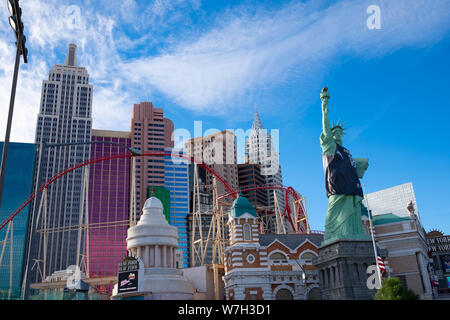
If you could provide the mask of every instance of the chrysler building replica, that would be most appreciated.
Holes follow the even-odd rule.
[[[257,111],[256,110],[250,134],[246,141],[245,163],[261,165],[261,173],[265,178],[265,183],[268,185],[282,185],[283,183],[281,167],[279,163],[279,153],[275,151],[272,134],[267,132],[267,129],[264,129],[262,122]],[[285,208],[284,199],[284,194],[283,190],[276,189],[275,192],[279,208],[282,214]],[[274,208],[275,204],[274,194],[274,190],[267,190],[268,206]],[[270,231],[275,232],[275,229]]]

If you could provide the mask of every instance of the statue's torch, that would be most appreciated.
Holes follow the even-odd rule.
[[[323,87],[321,92],[320,97],[322,99],[329,99],[330,95],[329,97],[328,89],[327,87]]]

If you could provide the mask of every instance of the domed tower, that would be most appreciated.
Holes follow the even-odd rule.
[[[230,241],[229,246],[224,250],[225,260],[225,274],[224,279],[226,296],[228,300],[237,300],[252,299],[251,296],[259,300],[265,300],[270,299],[271,290],[270,284],[267,280],[268,275],[267,270],[267,255],[265,251],[260,248],[256,208],[250,203],[248,199],[241,194],[237,197],[239,198],[235,199],[229,212],[229,217],[228,224],[230,236]]]
[[[228,221],[230,236],[230,246],[237,245],[247,245],[254,244],[251,246],[258,244],[258,231],[257,216],[255,207],[251,204],[247,198],[242,195],[242,192],[234,201],[232,205],[231,209],[229,213],[229,221]]]
[[[133,226],[128,229],[127,248],[129,255],[138,258],[144,266],[143,270],[139,270],[139,283],[137,292],[127,293],[121,294],[114,290],[112,299],[122,299],[134,296],[140,296],[144,299],[148,299],[189,300],[193,298],[194,289],[191,283],[183,277],[181,271],[176,268],[176,252],[178,245],[178,237],[177,228],[169,225],[163,214],[163,207],[161,201],[155,197],[148,198],[144,205],[143,212],[137,225]]]

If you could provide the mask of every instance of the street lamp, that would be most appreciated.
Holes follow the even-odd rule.
[[[18,4],[19,0],[7,0],[8,9],[10,13],[9,22],[11,27],[15,33],[16,39],[17,40],[16,45],[19,50],[21,55],[23,55],[24,63],[28,63],[27,58],[28,51],[26,47],[26,38],[23,33],[24,27],[21,18],[22,14],[22,10]]]
[[[10,103],[7,122],[6,133],[3,148],[0,171],[0,207],[1,205],[2,195],[8,150],[14,105],[18,73],[21,54],[23,57],[24,63],[27,63],[27,57],[28,51],[25,44],[26,42],[26,38],[23,33],[24,28],[21,19],[22,11],[18,4],[19,0],[7,0],[8,9],[11,15],[9,18],[9,23],[15,34],[16,38],[16,54],[14,72],[10,99]]]
[[[302,266],[295,258],[293,254],[288,254],[288,257],[294,260],[300,268],[300,269],[302,273],[302,281],[305,286],[306,284],[306,274]]]

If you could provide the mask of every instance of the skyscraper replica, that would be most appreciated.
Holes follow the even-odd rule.
[[[220,176],[224,178],[235,191],[238,187],[237,156],[236,138],[233,132],[224,129],[223,131],[203,137],[196,137],[190,140],[185,144],[185,148],[189,156],[193,157],[198,162],[203,162],[216,171]],[[220,195],[228,192],[222,184],[217,183],[217,193]],[[207,172],[206,177],[206,184],[212,186],[213,176]]]
[[[177,157],[165,156],[165,188],[170,191],[170,224],[177,227],[179,239],[178,242],[178,247],[182,254],[183,258],[183,267],[188,267],[189,259],[188,233],[187,228],[189,209],[189,161]],[[171,148],[167,148],[164,150],[168,153],[176,152]],[[181,152],[177,154],[183,155]]]
[[[1,252],[0,257],[0,300],[5,299],[19,299],[21,289],[24,264],[24,258],[26,251],[26,244],[28,237],[28,232],[29,208],[26,208],[11,222],[0,231],[0,239],[4,240],[0,247]],[[0,207],[0,221],[4,221],[11,213],[23,203],[24,195],[30,194],[33,178],[34,164],[35,144],[29,143],[17,143],[11,142],[9,148],[8,160],[5,173],[5,186],[3,194],[3,200]],[[3,149],[3,142],[0,142],[0,149]],[[2,156],[0,153],[0,161]]]
[[[241,188],[257,185],[263,185],[266,183],[265,176],[261,175],[260,165],[256,164],[238,164],[238,170],[239,184]],[[267,194],[267,190],[261,189],[259,190],[242,191],[243,194],[255,207],[258,206],[266,207],[268,204]]]
[[[77,65],[76,44],[70,44],[64,64],[56,64],[50,71],[48,79],[43,81],[40,106],[37,122],[35,141],[37,148],[35,187],[41,185],[57,173],[77,163],[90,159],[90,145],[61,146],[44,148],[43,143],[49,144],[81,142],[91,141],[92,109],[93,86],[89,84],[89,75],[86,69]],[[71,265],[75,265],[79,257],[77,252],[79,235],[78,229],[72,227],[79,225],[80,212],[84,209],[85,203],[82,199],[82,188],[84,176],[84,169],[80,168],[67,174],[50,185],[46,192],[46,200],[39,217],[38,214],[40,201],[42,197],[38,195],[33,204],[33,220],[30,253],[27,263],[28,286],[32,282],[39,282],[55,271],[65,269]]]
[[[95,163],[89,165],[88,210],[88,222],[93,227],[88,229],[86,255],[87,259],[85,271],[87,276],[93,278],[113,276],[117,275],[117,264],[126,254],[126,236],[129,223],[130,201],[130,182],[131,162],[130,158],[118,158]],[[127,153],[125,147],[131,147],[131,132],[100,130],[93,129],[92,134],[91,159],[97,159]],[[97,288],[97,291],[111,293],[112,285]],[[116,143],[121,145],[114,145],[109,143]]]
[[[265,183],[269,185],[282,185],[283,183],[281,167],[279,163],[279,154],[275,150],[272,136],[264,127],[257,111],[256,110],[250,136],[246,140],[245,163],[260,165],[260,172],[265,178]],[[284,194],[282,190],[275,190],[276,196],[281,213],[284,211]],[[275,207],[274,191],[268,188],[267,192],[268,206]]]
[[[174,145],[171,136],[174,129],[173,122],[169,119],[163,117],[163,108],[155,108],[152,102],[142,102],[139,104],[135,104],[133,108],[131,123],[131,131],[132,135],[131,146],[139,150],[143,153],[164,153],[166,147],[173,148]],[[146,199],[150,197],[152,187],[160,187],[164,188],[165,182],[165,161],[164,156],[160,155],[155,156],[139,157],[136,161],[136,213],[142,212],[143,205]]]

